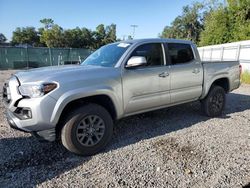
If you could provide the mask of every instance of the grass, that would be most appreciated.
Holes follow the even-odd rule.
[[[244,71],[241,76],[241,82],[243,83],[250,84],[250,72],[246,71]]]

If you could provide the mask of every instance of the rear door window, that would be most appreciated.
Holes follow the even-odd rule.
[[[171,61],[173,65],[178,64],[188,63],[193,60],[194,60],[194,56],[193,51],[191,47],[192,46],[188,44],[174,43],[168,43],[168,51]]]

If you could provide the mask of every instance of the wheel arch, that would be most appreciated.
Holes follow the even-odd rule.
[[[230,91],[230,81],[228,77],[222,77],[214,79],[211,83],[207,84],[204,84],[203,89],[203,93],[201,97],[201,99],[205,98],[212,87],[216,85],[222,87],[224,89],[225,93],[231,92]]]
[[[214,81],[210,87],[210,88],[215,85],[218,86],[222,87],[224,89],[225,93],[228,93],[230,90],[229,79],[225,77],[224,78],[220,78]]]
[[[67,116],[67,114],[71,113],[71,111],[82,106],[86,104],[91,103],[97,104],[103,107],[109,112],[111,116],[114,121],[116,120],[118,116],[115,104],[111,98],[110,96],[103,94],[99,94],[97,95],[89,96],[75,99],[67,103],[60,114],[56,125],[56,132],[57,132],[62,128],[63,124],[64,121]]]

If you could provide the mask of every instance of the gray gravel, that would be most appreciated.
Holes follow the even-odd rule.
[[[104,152],[91,157],[80,157],[67,152],[61,145],[54,143],[41,143],[29,135],[9,128],[3,115],[3,104],[0,102],[0,187],[124,187],[241,187],[250,185],[250,85],[242,85],[239,89],[227,96],[227,105],[223,116],[219,118],[207,118],[200,113],[200,106],[198,102],[174,107],[143,114],[127,118],[118,122],[112,142]],[[0,81],[4,80],[10,73],[2,70],[0,76]]]

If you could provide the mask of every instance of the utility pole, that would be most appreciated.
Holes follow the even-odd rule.
[[[135,34],[135,28],[139,27],[137,26],[139,25],[131,25],[131,26],[133,29],[133,33],[132,36],[134,40]]]

